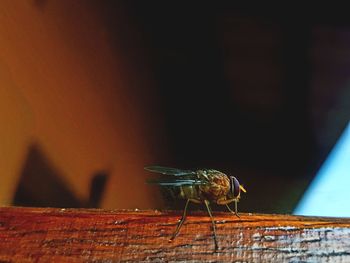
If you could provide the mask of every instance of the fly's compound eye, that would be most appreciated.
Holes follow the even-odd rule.
[[[240,193],[240,186],[239,182],[234,176],[230,176],[230,190],[234,198],[238,197]]]

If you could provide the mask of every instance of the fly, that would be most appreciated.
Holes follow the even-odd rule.
[[[225,205],[229,211],[239,217],[237,206],[240,196],[241,191],[246,192],[244,188],[234,176],[229,176],[219,171],[212,169],[205,169],[193,171],[194,170],[183,170],[174,168],[158,166],[146,166],[145,170],[166,175],[170,175],[166,178],[153,180],[149,180],[148,182],[167,187],[179,187],[179,198],[187,199],[183,214],[170,240],[171,242],[177,236],[186,218],[186,215],[189,202],[200,204],[204,203],[211,219],[213,231],[213,236],[216,251],[218,248],[215,223],[212,215],[212,211],[210,207],[210,203],[215,203],[219,205]],[[234,211],[230,208],[229,204],[234,202]]]

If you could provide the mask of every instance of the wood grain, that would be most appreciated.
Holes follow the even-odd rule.
[[[5,207],[0,209],[0,262],[164,262],[181,262],[185,261],[200,262],[303,262],[350,262],[350,219],[311,217],[303,217],[286,215],[242,214],[240,220],[229,213],[214,213],[217,226],[217,231],[219,250],[215,252],[210,219],[205,213],[197,212],[190,213],[179,235],[173,242],[169,241],[182,212],[137,211],[109,211],[103,210]]]

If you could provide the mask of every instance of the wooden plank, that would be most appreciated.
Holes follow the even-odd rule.
[[[210,219],[204,212],[191,212],[179,235],[173,242],[168,242],[182,213],[180,212],[138,211],[115,211],[83,209],[69,209],[8,207],[0,209],[0,262],[149,262],[177,261],[254,262],[350,262],[350,219],[339,218],[303,217],[298,216],[257,214],[242,214],[240,219],[229,213],[218,212],[213,214],[216,220],[219,249],[215,252]]]

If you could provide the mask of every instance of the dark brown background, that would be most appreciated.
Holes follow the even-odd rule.
[[[79,1],[38,0],[25,2],[1,1],[0,6],[0,42],[1,126],[8,127],[0,133],[2,148],[2,204],[45,206],[127,208],[161,208],[167,205],[162,202],[157,188],[148,186],[143,182],[151,175],[143,171],[143,165],[155,164],[186,168],[214,168],[237,176],[249,192],[243,196],[240,206],[241,211],[278,212],[291,212],[303,192],[348,122],[350,93],[348,78],[350,70],[350,20],[343,8],[321,7],[315,8],[255,6],[246,6],[223,2],[219,4],[194,4],[135,1]]]

